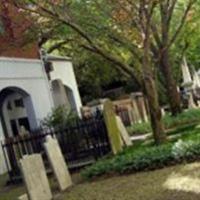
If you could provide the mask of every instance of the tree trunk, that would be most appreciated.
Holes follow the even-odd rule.
[[[162,119],[162,115],[161,110],[159,103],[158,92],[155,80],[154,75],[151,64],[149,56],[149,52],[148,37],[144,42],[144,48],[143,63],[142,67],[143,79],[144,92],[146,95],[148,102],[150,115],[151,125],[155,142],[158,145],[164,142],[166,138],[164,127]]]
[[[161,56],[160,61],[160,65],[163,76],[165,80],[165,84],[167,93],[168,101],[169,99],[170,108],[172,115],[177,115],[177,114],[182,112],[181,104],[181,100],[180,95],[177,89],[177,85],[172,73],[172,69],[169,60],[169,56],[168,51],[164,51]]]
[[[162,115],[161,110],[159,105],[157,89],[156,86],[154,78],[148,77],[144,82],[145,91],[144,92],[147,98],[148,102],[149,112],[150,116],[151,124],[152,129],[155,142],[158,145],[164,142],[166,138],[166,133],[165,135],[164,127],[162,119]]]
[[[141,17],[140,15],[141,20],[141,24],[143,24],[144,25],[142,34],[143,42],[143,47],[142,68],[142,77],[144,89],[148,102],[150,115],[151,125],[155,142],[158,145],[164,142],[166,137],[162,120],[162,115],[159,103],[158,92],[156,84],[152,66],[151,64],[150,43],[151,35],[150,28],[152,16],[152,11],[155,7],[154,8],[155,4],[153,3],[149,10],[147,10],[146,3],[145,1],[142,1],[140,5],[141,7]]]

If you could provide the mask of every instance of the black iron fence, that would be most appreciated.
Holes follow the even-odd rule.
[[[19,160],[25,155],[30,154],[37,153],[41,153],[45,162],[47,159],[44,150],[43,144],[47,135],[51,135],[57,138],[63,154],[68,165],[70,169],[78,168],[87,165],[104,156],[110,152],[110,146],[105,123],[102,117],[93,117],[93,118],[81,120],[77,120],[71,123],[66,126],[61,128],[56,129],[41,129],[33,133],[27,135],[10,138],[1,143],[11,182],[19,178],[20,178]]]

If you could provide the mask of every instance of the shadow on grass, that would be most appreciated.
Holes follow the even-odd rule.
[[[106,179],[93,182],[89,182],[78,185],[73,188],[69,191],[62,195],[59,200],[120,200],[183,200],[200,200],[200,163],[192,163],[194,164],[181,165],[167,168],[150,172],[146,172],[140,173],[134,175],[122,176],[114,177]]]

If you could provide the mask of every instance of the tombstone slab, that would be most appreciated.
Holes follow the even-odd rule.
[[[113,153],[116,154],[123,150],[123,142],[122,142],[119,129],[117,125],[116,115],[114,111],[112,102],[109,100],[107,100],[104,104],[104,109],[103,113],[107,129],[110,142],[112,150]]]
[[[72,181],[65,161],[58,143],[57,140],[58,139],[55,139],[50,136],[48,136],[46,141],[44,144],[47,155],[54,173],[56,178],[57,179],[60,190],[62,191],[66,189],[72,185]]]
[[[23,194],[25,195],[20,195],[22,196],[18,197],[18,200],[29,200],[28,197],[28,195],[27,194]]]
[[[23,157],[20,161],[20,165],[23,177],[26,187],[29,200],[50,200],[52,199],[52,195],[47,177],[41,155],[39,154],[34,154],[30,155],[27,155]]]
[[[121,119],[119,116],[116,116],[117,124],[121,134],[122,139],[126,146],[132,146],[132,142],[130,137]]]
[[[135,99],[132,100],[133,110],[133,114],[135,121],[135,123],[141,123],[142,122],[138,107],[135,97],[131,97]]]

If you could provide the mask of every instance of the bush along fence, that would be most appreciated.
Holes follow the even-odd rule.
[[[37,153],[41,153],[44,159],[44,161],[47,160],[45,155],[44,150],[43,144],[47,135],[51,135],[57,138],[63,154],[68,165],[70,169],[79,168],[86,165],[90,164],[109,153],[111,150],[106,126],[104,120],[102,116],[94,117],[88,119],[82,119],[72,122],[66,126],[61,128],[55,129],[41,129],[33,133],[27,134],[27,135],[9,138],[2,142],[2,147],[8,170],[11,183],[21,178],[18,160],[25,155],[30,154]],[[48,163],[45,164],[48,165]]]

